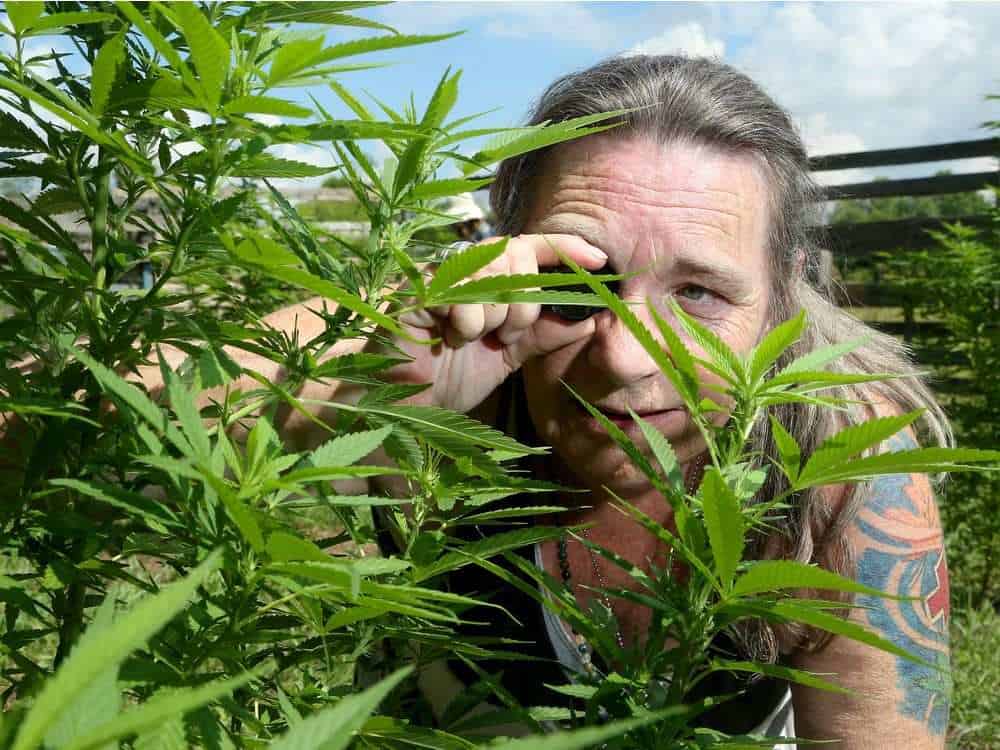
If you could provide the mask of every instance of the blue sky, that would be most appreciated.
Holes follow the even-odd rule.
[[[983,95],[1000,90],[1000,3],[843,3],[423,2],[414,0],[357,12],[408,33],[435,34],[465,29],[463,36],[434,44],[382,53],[366,58],[397,62],[395,67],[347,74],[340,80],[354,91],[366,88],[396,107],[413,92],[422,107],[448,64],[464,70],[456,116],[499,107],[499,111],[481,119],[483,125],[509,126],[522,123],[533,99],[557,76],[592,64],[607,56],[638,51],[661,53],[678,51],[716,56],[750,74],[792,113],[812,154],[908,146],[987,137],[979,125],[986,119],[1000,119],[1000,102],[984,102]],[[947,166],[957,172],[993,169],[993,159],[878,170],[887,176],[927,173]],[[832,173],[827,181],[845,182],[874,176],[870,172]],[[356,38],[358,29],[336,32],[336,38]],[[323,104],[338,105],[328,92],[318,94]]]
[[[791,112],[812,155],[919,145],[987,137],[979,125],[987,119],[1000,120],[1000,101],[984,101],[983,95],[1000,91],[1000,3],[882,3],[490,2],[435,2],[412,0],[355,11],[359,15],[386,23],[407,34],[438,34],[463,30],[465,34],[442,42],[359,57],[355,60],[398,63],[393,67],[342,74],[340,81],[363,99],[366,88],[397,109],[413,94],[422,108],[447,66],[464,70],[455,117],[498,108],[476,123],[480,127],[522,124],[532,102],[554,78],[616,54],[680,52],[717,57],[749,74]],[[879,175],[894,177],[928,174],[945,167],[957,172],[983,171],[997,167],[993,158],[958,162],[820,174],[820,179],[830,183],[859,181]],[[327,149],[283,147],[286,156],[327,164],[333,161]],[[337,116],[353,116],[327,88],[312,89],[312,93]],[[379,32],[340,27],[327,35],[332,42]],[[60,43],[51,36],[30,43],[40,52]],[[368,143],[367,150],[381,160],[388,152],[382,144]],[[308,104],[304,91],[285,93]]]

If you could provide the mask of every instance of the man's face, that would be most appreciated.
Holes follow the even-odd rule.
[[[766,253],[766,195],[762,178],[749,158],[721,154],[706,147],[678,144],[662,147],[644,139],[615,140],[606,136],[593,136],[557,147],[547,158],[524,234],[564,232],[579,235],[608,254],[611,272],[644,272],[621,282],[620,294],[649,330],[656,331],[647,300],[681,333],[666,303],[672,294],[683,309],[739,352],[750,350],[765,328],[770,281]],[[642,444],[641,434],[628,415],[628,407],[648,419],[669,439],[682,462],[698,454],[705,448],[677,393],[639,343],[609,310],[598,313],[594,335],[524,365],[529,412],[541,439],[553,447],[564,464],[589,488],[606,485],[617,492],[634,494],[648,488],[647,481],[562,385],[560,379],[615,420],[637,444]],[[696,353],[701,351],[681,332],[685,344]]]

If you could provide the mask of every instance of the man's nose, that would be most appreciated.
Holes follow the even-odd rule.
[[[659,372],[658,366],[638,340],[620,319],[610,311],[606,310],[598,315],[595,332],[589,343],[587,355],[588,363],[616,386],[630,385]],[[635,316],[650,332],[651,337],[658,342],[660,337],[653,333],[656,329],[644,300],[625,298]]]

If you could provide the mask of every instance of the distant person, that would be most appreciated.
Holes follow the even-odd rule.
[[[453,225],[459,241],[472,242],[478,242],[493,235],[491,227],[486,221],[484,212],[469,193],[464,193],[450,199],[443,208],[444,212],[459,217],[459,221]]]

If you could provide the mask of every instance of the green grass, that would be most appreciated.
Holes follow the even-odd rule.
[[[954,750],[995,750],[1000,747],[1000,660],[1000,614],[989,603],[978,608],[955,611],[951,628],[954,689],[949,746]]]

